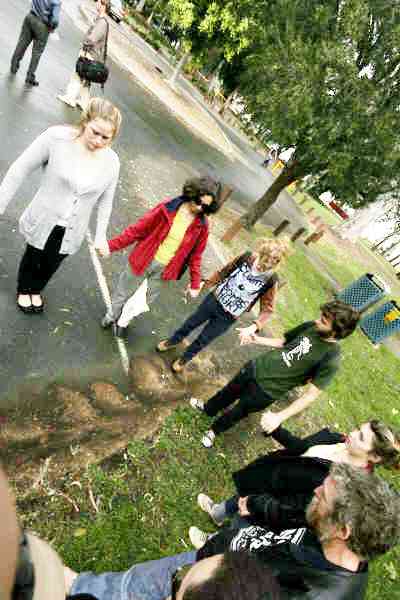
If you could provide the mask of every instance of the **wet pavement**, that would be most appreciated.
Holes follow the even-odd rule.
[[[104,309],[87,247],[83,245],[79,253],[67,259],[46,290],[46,312],[42,315],[24,315],[15,308],[16,273],[25,242],[18,232],[17,221],[23,209],[32,197],[39,180],[38,173],[22,186],[0,221],[0,407],[23,402],[32,391],[36,392],[50,381],[69,382],[79,387],[96,378],[126,385],[115,342],[110,334],[102,331],[98,324]],[[109,230],[110,235],[115,234],[164,197],[176,194],[186,177],[205,172],[218,177],[235,189],[231,204],[239,209],[257,199],[269,184],[272,176],[259,166],[253,149],[248,146],[247,162],[251,162],[251,169],[238,159],[233,160],[198,138],[173,115],[154,95],[149,93],[118,65],[110,61],[110,79],[106,87],[106,96],[122,109],[124,121],[120,136],[114,146],[122,162],[121,177]],[[63,11],[58,40],[50,39],[37,71],[40,87],[28,89],[24,86],[25,72],[29,58],[28,52],[16,77],[9,76],[9,61],[15,45],[22,21],[29,7],[25,0],[11,0],[0,7],[0,32],[3,45],[0,61],[0,178],[4,175],[9,165],[41,131],[53,124],[76,122],[80,114],[56,101],[56,95],[65,87],[75,63],[82,35],[67,14]],[[129,351],[131,355],[151,349],[160,336],[167,334],[193,307],[184,305],[179,287],[174,284],[152,313],[137,319],[129,335]],[[119,253],[104,263],[106,275],[111,287],[127,258],[127,254]],[[285,217],[285,200],[268,217],[274,225]],[[205,269],[209,271],[219,264],[211,245],[207,253]],[[242,140],[241,151],[247,150]]]

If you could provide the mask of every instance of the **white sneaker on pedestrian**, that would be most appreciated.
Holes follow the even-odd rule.
[[[204,402],[201,400],[197,398],[193,397],[191,397],[189,401],[191,407],[200,411],[204,411]]]
[[[202,441],[203,446],[207,448],[211,448],[213,446],[215,438],[215,434],[212,430],[208,430],[204,435],[201,441]]]
[[[61,101],[69,106],[73,108],[76,108],[76,103],[65,95],[58,94],[60,95],[57,95],[57,99]]]
[[[215,505],[215,504],[210,497],[203,493],[200,493],[197,498],[197,503],[200,508],[210,516],[213,521],[217,526],[221,526],[223,522],[216,519],[215,518],[213,514],[213,509]]]
[[[189,529],[189,537],[192,544],[197,550],[201,549],[205,544],[210,536],[206,533],[195,526],[191,526]]]

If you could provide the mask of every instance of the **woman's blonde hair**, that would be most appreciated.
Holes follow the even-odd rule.
[[[271,253],[277,254],[277,259],[276,266],[281,265],[284,260],[290,253],[290,241],[286,238],[281,238],[279,239],[275,238],[269,239],[266,238],[259,240],[256,246],[256,251],[258,255],[258,259],[260,270],[264,270],[264,267],[268,268]]]
[[[97,97],[93,97],[89,102],[85,111],[83,111],[78,127],[79,127],[79,135],[82,135],[83,132],[88,123],[96,119],[101,119],[111,124],[113,128],[113,132],[112,139],[115,139],[119,132],[122,120],[121,114],[118,108],[108,100]]]

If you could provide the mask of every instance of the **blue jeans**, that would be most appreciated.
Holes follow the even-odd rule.
[[[196,562],[196,550],[135,565],[126,571],[120,572],[110,572],[97,575],[91,572],[86,572],[79,575],[74,582],[69,595],[86,593],[94,596],[99,600],[165,600],[171,593],[171,584],[172,576],[177,569],[183,566],[192,564]]]
[[[225,311],[215,297],[213,293],[209,293],[197,309],[169,339],[168,342],[175,345],[179,343],[195,329],[206,323],[205,326],[199,335],[187,348],[181,358],[184,363],[188,362],[212,341],[227,331],[232,326],[235,321],[234,317]]]
[[[238,512],[238,504],[239,496],[236,495],[224,501],[214,504],[212,510],[212,517],[219,522],[223,522],[226,518],[231,517]]]

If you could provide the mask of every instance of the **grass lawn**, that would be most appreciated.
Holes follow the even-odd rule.
[[[75,512],[62,497],[49,497],[46,502],[38,490],[19,507],[24,523],[54,542],[68,565],[77,570],[122,570],[135,563],[186,550],[189,545],[187,530],[190,525],[196,524],[211,532],[215,528],[195,504],[198,491],[207,491],[216,499],[228,498],[234,492],[230,473],[274,446],[259,434],[258,417],[242,424],[218,439],[213,450],[209,451],[200,446],[199,439],[209,420],[188,408],[179,408],[166,420],[158,438],[145,443],[132,442],[124,453],[101,467],[92,467],[84,472],[79,483],[73,483],[66,473],[63,490],[79,505],[80,512]],[[383,347],[375,350],[360,331],[342,343],[343,357],[341,370],[329,389],[313,407],[287,424],[294,432],[305,434],[326,426],[348,432],[357,424],[376,416],[400,426],[399,385],[399,361]],[[287,281],[280,294],[278,312],[271,324],[276,334],[302,321],[315,318],[320,304],[327,300],[330,291],[325,280],[312,266],[303,252],[299,250],[290,256],[282,272]],[[372,565],[367,600],[394,600],[400,592],[399,547]],[[400,488],[399,476],[386,471],[384,475]],[[346,267],[352,277],[359,267],[350,266],[347,258]],[[89,488],[98,504],[98,511],[89,500]],[[339,257],[324,257],[331,260],[330,267],[334,268]],[[245,233],[246,243],[253,236]],[[235,240],[234,251],[241,244]]]

